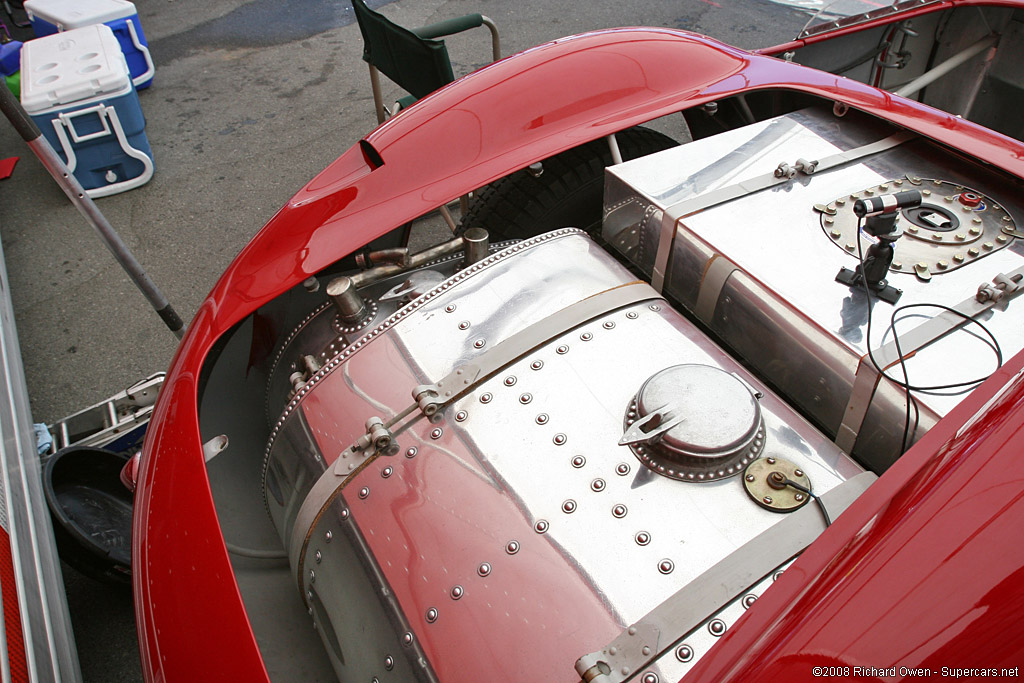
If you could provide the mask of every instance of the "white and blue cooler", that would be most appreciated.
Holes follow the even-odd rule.
[[[102,197],[135,188],[149,181],[154,171],[152,154],[145,130],[145,119],[123,55],[111,29],[103,23],[52,35],[26,42],[22,48],[21,91],[22,105],[91,197]]]
[[[24,4],[36,36],[40,37],[97,24],[105,24],[112,29],[125,56],[136,89],[143,89],[151,85],[155,68],[141,24],[134,4],[127,0],[26,0]]]

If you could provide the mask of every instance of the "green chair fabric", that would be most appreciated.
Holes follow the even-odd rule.
[[[382,15],[368,8],[363,0],[351,0],[364,42],[363,59],[416,98],[421,98],[455,80],[446,46],[443,41],[422,37],[411,31],[392,22]],[[448,35],[430,31],[429,36]],[[440,26],[435,24],[425,28]]]

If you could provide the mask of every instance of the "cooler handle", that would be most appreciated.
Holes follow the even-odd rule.
[[[152,159],[142,151],[131,146],[124,131],[115,108],[100,104],[97,108],[75,112],[69,118],[76,114],[97,109],[105,127],[108,118],[123,152],[143,164],[143,173],[136,177],[101,187],[86,190],[86,194],[93,198],[106,196],[139,186],[149,181],[154,173],[154,165]],[[77,159],[73,148],[64,129],[66,125],[71,131],[74,138],[74,130],[70,123],[64,120],[66,115],[62,113],[52,121],[55,130],[66,158],[68,170],[73,173],[77,164]],[[78,141],[99,137],[100,133],[75,138]]]
[[[111,130],[108,124],[106,113],[107,107],[101,103],[95,106],[67,113],[62,112],[58,114],[58,118],[70,131],[72,140],[77,143],[103,137],[111,134]],[[88,114],[96,114],[99,118],[103,126],[102,130],[83,135],[79,135],[76,130],[73,123],[73,119]]]
[[[155,71],[155,67],[149,50],[147,46],[142,44],[140,40],[136,29],[132,20],[127,18],[126,23],[134,45],[144,56],[147,66],[147,70],[143,73],[133,79],[133,85],[137,86],[152,77]]]

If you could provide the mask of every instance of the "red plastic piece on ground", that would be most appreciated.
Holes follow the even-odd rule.
[[[19,157],[11,157],[6,159],[0,160],[0,180],[8,178],[13,172],[15,165],[19,161]]]

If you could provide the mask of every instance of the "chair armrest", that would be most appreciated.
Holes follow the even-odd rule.
[[[432,39],[451,35],[484,25],[490,30],[492,39],[492,60],[497,61],[501,58],[500,37],[495,23],[487,17],[480,14],[471,14],[428,25],[411,30],[418,37],[424,39]]]
[[[483,16],[480,14],[469,14],[464,16],[446,20],[421,27],[411,30],[415,35],[424,39],[434,39],[440,37],[447,36],[481,26],[483,23]]]

